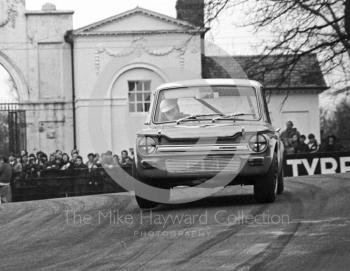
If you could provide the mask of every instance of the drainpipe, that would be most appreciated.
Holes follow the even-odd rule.
[[[70,31],[67,31],[65,37],[64,37],[66,42],[70,44],[71,50],[71,58],[72,78],[72,96],[73,124],[73,143],[74,149],[77,149],[76,132],[76,119],[75,100],[75,74],[74,55],[74,42],[72,30],[68,30]]]

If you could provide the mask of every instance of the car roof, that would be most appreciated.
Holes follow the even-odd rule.
[[[243,79],[198,79],[196,80],[190,80],[167,83],[160,85],[156,90],[168,89],[173,88],[185,87],[200,86],[214,85],[227,86],[233,86],[231,85],[240,86],[247,86],[258,87],[262,87],[261,83],[258,82],[253,80]]]

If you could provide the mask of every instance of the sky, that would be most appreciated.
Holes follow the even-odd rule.
[[[119,13],[132,9],[138,6],[153,10],[170,16],[175,16],[175,6],[176,0],[129,0],[125,1],[117,0],[72,0],[26,0],[26,6],[28,10],[37,10],[41,9],[42,5],[48,2],[55,4],[57,9],[70,10],[75,10],[74,19],[74,27],[77,28]]]

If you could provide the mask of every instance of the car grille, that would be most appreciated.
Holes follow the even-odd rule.
[[[240,169],[241,163],[240,158],[224,157],[208,157],[201,159],[196,158],[190,159],[189,158],[183,159],[166,159],[165,163],[167,171],[171,173],[197,173],[212,172],[216,173],[221,172],[236,172]]]

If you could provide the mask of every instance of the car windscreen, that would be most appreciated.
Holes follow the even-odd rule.
[[[255,88],[247,86],[198,86],[194,87],[184,87],[160,90],[154,116],[154,122],[157,123],[171,122],[194,115],[204,118],[213,118],[219,116],[235,116],[235,120],[256,120],[260,119],[260,114],[259,105]]]

